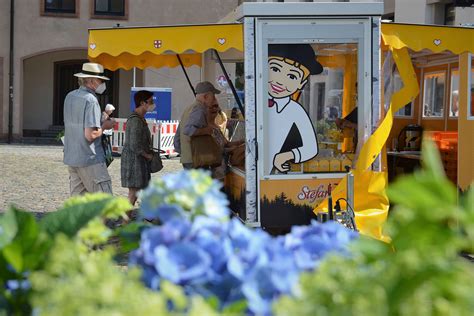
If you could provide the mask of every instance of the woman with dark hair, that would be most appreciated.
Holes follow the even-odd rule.
[[[127,119],[124,145],[121,157],[121,186],[129,189],[128,196],[130,202],[133,206],[137,199],[137,192],[147,186],[151,178],[149,163],[153,157],[151,134],[145,119],[145,114],[154,110],[155,106],[153,98],[153,92],[142,90],[135,93],[134,97],[135,105],[135,110]]]

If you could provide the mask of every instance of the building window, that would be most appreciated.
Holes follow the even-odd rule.
[[[39,3],[41,3],[41,15],[50,16],[75,17],[77,17],[79,12],[79,1],[73,0],[43,0]]]
[[[423,109],[423,118],[444,118],[444,95],[446,78],[445,72],[437,72],[433,73],[425,74],[424,79]]]
[[[455,21],[455,6],[451,3],[452,4],[447,4],[445,5],[444,24],[447,25],[454,25]]]
[[[405,105],[405,106],[401,108],[395,113],[395,117],[409,118],[413,117],[413,115],[412,108],[413,110],[412,102],[410,102]]]
[[[93,18],[103,18],[122,19],[127,17],[128,13],[128,1],[124,0],[93,0],[92,3],[93,6],[92,10],[93,10],[92,14]]]

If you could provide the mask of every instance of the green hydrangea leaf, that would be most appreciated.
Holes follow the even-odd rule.
[[[41,227],[51,236],[59,233],[63,233],[69,237],[75,236],[80,229],[87,225],[89,221],[98,216],[109,218],[116,218],[120,216],[125,216],[125,212],[132,208],[127,199],[115,197],[101,193],[95,193],[82,196],[73,197],[66,201],[63,207],[57,211],[46,215],[40,222]]]
[[[51,241],[43,234],[38,225],[33,214],[25,212],[12,208],[10,211],[10,221],[14,218],[17,226],[16,233],[14,237],[9,244],[4,247],[2,251],[3,256],[8,264],[9,263],[18,273],[32,269],[39,265],[41,262],[45,260],[45,255],[49,249]]]
[[[15,212],[13,208],[9,208],[6,212],[0,215],[0,249],[1,249],[11,242],[17,233],[18,229],[18,224],[17,224]]]

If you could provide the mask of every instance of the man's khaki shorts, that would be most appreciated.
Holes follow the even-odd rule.
[[[76,195],[81,195],[87,193],[98,192],[102,192],[112,194],[112,188],[111,179],[106,166],[105,162],[85,167],[68,167],[70,183],[70,192],[71,196]]]

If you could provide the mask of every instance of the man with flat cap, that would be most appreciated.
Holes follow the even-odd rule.
[[[323,72],[323,67],[317,62],[314,50],[309,44],[270,44],[268,52],[268,103],[267,114],[269,130],[271,136],[268,141],[270,153],[267,173],[286,172],[290,170],[289,161],[300,163],[310,160],[318,154],[318,146],[316,136],[311,119],[302,106],[290,97],[304,88],[310,75],[315,75]]]
[[[208,124],[206,119],[208,107],[210,107],[217,102],[215,95],[220,93],[221,91],[215,88],[213,84],[208,81],[204,81],[197,84],[195,89],[196,95],[195,101],[191,105],[186,108],[181,117],[179,125],[175,135],[174,142],[175,150],[180,153],[180,161],[182,164],[184,169],[191,169],[193,165],[191,146],[191,136],[211,135],[214,128]]]
[[[70,194],[75,195],[84,194],[90,192],[103,192],[112,194],[112,190],[111,179],[109,175],[105,161],[105,156],[101,141],[101,137],[104,130],[113,128],[114,120],[106,120],[101,124],[101,111],[96,94],[102,94],[106,88],[105,81],[110,80],[103,75],[104,69],[102,65],[95,63],[84,63],[80,73],[76,73],[74,76],[78,77],[79,88],[71,92],[66,96],[64,104],[64,123],[65,127],[64,150],[64,162],[68,167],[70,183]]]

